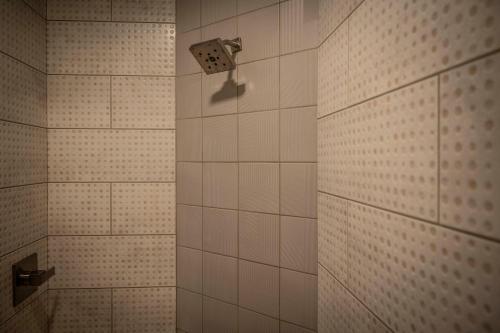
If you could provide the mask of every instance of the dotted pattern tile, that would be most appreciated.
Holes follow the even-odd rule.
[[[87,20],[106,21],[111,19],[111,0],[48,0],[48,7],[47,12],[49,20]]]
[[[48,114],[48,126],[52,128],[110,128],[110,109],[111,97],[110,78],[101,76],[83,76],[49,75],[47,80],[48,94],[47,102]]]
[[[151,22],[164,22],[175,23],[175,0],[112,0],[113,12],[113,20],[118,21],[128,21]]]
[[[49,191],[49,235],[90,235],[109,234],[111,225],[110,220],[110,184],[74,183],[51,183],[48,185]]]
[[[175,75],[175,25],[170,24],[87,22],[49,22],[47,26],[48,72],[52,74],[100,74],[129,75]]]
[[[319,34],[320,42],[324,41],[328,36],[331,33],[336,30],[339,25],[352,11],[358,5],[363,1],[361,0],[340,0],[336,1],[328,0],[319,0]]]
[[[49,303],[50,331],[51,333],[68,332],[95,333],[107,333],[111,331],[112,305],[112,293],[111,289],[69,289],[65,290],[49,290]]]
[[[49,130],[49,181],[175,181],[175,131],[169,130],[139,130],[135,131],[105,130]]]
[[[175,286],[175,236],[80,236],[76,237],[52,236],[49,240],[49,251],[50,265],[57,267],[58,273],[49,282],[51,288],[96,288],[144,286]]]
[[[39,14],[43,17],[46,17],[47,7],[47,0],[24,0],[25,2]]]
[[[47,130],[41,128],[22,125],[0,121],[0,150],[2,153],[0,157],[0,187],[15,185],[39,183],[47,181]]]
[[[350,264],[349,287],[359,298],[396,332],[495,332],[500,330],[500,267],[498,263],[500,259],[500,244],[492,242],[359,204],[349,203],[348,211],[349,243],[348,248]]]
[[[318,54],[318,93],[317,97],[318,109],[318,116],[321,117],[347,106],[349,101],[348,99],[349,87],[348,66],[349,62],[348,55],[348,25],[344,24],[330,37],[319,47]],[[329,3],[334,3],[330,0],[328,0]]]
[[[348,266],[347,253],[347,201],[327,194],[318,193],[318,261],[333,274],[337,279],[343,283],[347,283],[347,270]]]
[[[45,292],[32,302],[4,324],[0,325],[0,332],[17,333],[48,333],[48,318],[46,315],[47,293]]]
[[[157,77],[112,77],[113,125],[114,128],[164,128],[175,129],[175,78]]]
[[[47,124],[47,116],[46,101],[47,95],[46,91],[47,87],[46,75],[35,70],[5,55],[0,54],[0,72],[3,74],[0,78],[0,100],[2,101],[0,105],[0,119],[8,120],[45,127]]]
[[[21,304],[14,308],[12,302],[12,265],[24,258],[34,253],[38,253],[38,265],[39,269],[47,269],[47,238],[42,239],[8,254],[0,258],[0,293],[3,297],[0,297],[0,323],[2,323],[15,314],[20,311],[28,304],[45,291],[47,290],[47,284],[43,284],[35,293],[30,296]]]
[[[0,14],[2,19],[0,21],[0,30],[2,33],[0,36],[0,50],[18,59],[43,72],[46,72],[46,38],[45,33],[46,23],[44,19],[22,1],[14,0],[5,0],[0,2]]]
[[[319,120],[318,126],[318,154],[319,164],[318,168],[319,190],[415,216],[433,220],[437,218],[437,79],[429,79],[424,81]]]
[[[349,52],[350,94],[351,104],[454,65],[489,51],[496,49],[500,46],[500,21],[493,14],[500,12],[500,1],[464,1],[449,3],[431,0],[425,0],[408,3],[404,1],[373,0],[364,2],[349,19]]]
[[[175,184],[159,183],[155,184],[112,184],[113,234],[175,234],[175,218],[176,214],[175,189]]]
[[[44,184],[26,186],[0,189],[0,256],[5,254],[41,238],[47,235],[47,185]]]
[[[500,57],[498,54],[442,74],[440,78],[440,148],[441,181],[440,186],[440,222],[461,229],[500,239],[500,176],[498,172],[500,165],[500,132],[498,128],[500,124],[500,98],[498,93],[500,86],[498,75],[500,71]]]
[[[141,332],[146,333],[169,332],[175,332],[176,324],[176,290],[174,286],[170,288],[149,288],[117,289],[113,290],[113,332],[118,333],[126,333]]]

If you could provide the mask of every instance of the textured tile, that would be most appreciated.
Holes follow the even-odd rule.
[[[313,219],[290,217],[281,216],[280,221],[280,267],[292,269],[313,274],[317,274],[318,251],[317,240],[317,221]]]
[[[229,17],[235,16],[237,11],[237,0],[201,0],[201,24],[204,25],[218,21],[222,20]]]
[[[177,119],[183,119],[188,118],[201,117],[201,73],[176,77],[176,82],[175,86],[176,94],[176,109]]]
[[[47,184],[39,184],[33,185],[0,189],[0,256],[12,251],[41,238],[47,235]]]
[[[303,327],[292,324],[288,322],[282,321],[280,321],[280,333],[314,333],[315,331],[310,330]]]
[[[95,183],[50,183],[48,186],[48,200],[49,235],[83,235],[88,234],[92,235],[111,234],[111,229],[110,217],[111,211],[111,193],[110,184],[105,183],[101,184]]]
[[[34,10],[43,17],[46,18],[47,10],[47,0],[25,0],[23,1],[27,4]]]
[[[253,333],[257,332],[262,333],[279,333],[279,322],[278,320],[255,312],[244,309],[240,307],[238,310],[238,321],[239,333]]]
[[[202,112],[203,116],[209,116],[236,113],[237,111],[237,91],[238,87],[235,77],[233,79],[234,71],[227,72],[222,72],[209,75],[209,76],[204,73],[202,75]]]
[[[319,42],[323,42],[331,33],[335,31],[338,27],[348,16],[363,0],[339,0],[335,1],[327,0],[319,0],[319,38]]]
[[[201,31],[198,29],[183,33],[178,33],[176,36],[176,59],[175,63],[176,69],[176,75],[181,75],[197,73],[201,73],[201,68],[198,63],[189,50],[190,46],[201,41]]]
[[[113,290],[113,332],[121,333],[136,332],[152,333],[161,332],[174,332],[176,325],[176,287],[170,287],[168,288],[123,288]]]
[[[35,125],[45,127],[47,124],[47,109],[46,105],[47,97],[47,80],[46,75],[35,70],[3,54],[0,54],[0,71],[2,75],[0,79],[0,99],[2,102],[0,106],[0,119]]]
[[[96,288],[146,286],[175,286],[175,236],[80,236],[76,237],[66,236],[51,236],[49,240],[49,251],[50,265],[57,267],[58,273],[49,282],[51,288]]]
[[[246,12],[254,10],[268,6],[279,2],[279,0],[254,0],[250,1],[246,0],[238,0],[237,8],[238,10],[238,14],[246,13]]]
[[[177,245],[192,247],[190,248],[202,249],[202,207],[181,205],[177,205]]]
[[[263,60],[238,66],[238,112],[244,112],[277,109],[279,108],[279,84],[280,86],[279,57]]]
[[[202,206],[202,163],[196,163],[178,162],[177,165],[177,184],[176,182],[177,190],[176,197],[177,203],[185,204],[198,205]]]
[[[263,161],[270,162],[279,160],[279,150],[280,140],[279,135],[280,117],[279,110],[270,111],[242,114],[238,116],[238,129],[239,161]]]
[[[19,333],[24,333],[28,332],[33,333],[48,333],[48,316],[46,315],[47,293],[45,292],[21,310],[14,316],[4,323],[0,325],[0,332]]]
[[[500,327],[499,307],[500,287],[497,282],[500,277],[500,270],[497,264],[500,258],[500,244],[492,242],[388,212],[350,202],[348,212],[349,241],[348,246],[350,268],[348,286],[359,299],[395,331],[426,331],[447,332],[459,327],[464,331],[497,331]],[[397,289],[405,292],[393,293]]]
[[[203,333],[218,333],[222,332],[227,333],[234,333],[238,332],[238,307],[234,305],[230,304],[206,297],[203,297]]]
[[[203,205],[213,207],[233,209],[238,209],[238,163],[203,163]]]
[[[436,79],[429,79],[324,118],[318,122],[318,182],[320,190],[347,198],[415,216],[432,220],[437,220],[437,83]]]
[[[279,317],[279,268],[271,266],[240,260],[239,263],[239,305],[252,310],[275,317]]]
[[[282,163],[280,167],[280,214],[315,218],[317,215],[317,204],[316,200],[317,182],[317,165],[314,163]]]
[[[264,263],[277,266],[279,265],[279,216],[275,215],[267,214],[244,212],[239,212],[239,257],[245,259]]]
[[[176,7],[176,27],[178,30],[178,32],[183,32],[197,28],[199,28],[201,24],[201,5],[200,0],[177,0]]]
[[[177,291],[177,327],[187,332],[191,333],[202,333],[202,305],[202,295],[194,293],[178,288]]]
[[[237,61],[239,63],[262,59],[279,55],[279,6],[275,5],[242,15],[238,17],[238,32],[243,41],[244,45],[242,52],[238,54]]]
[[[313,162],[317,161],[317,132],[316,107],[305,107],[307,108],[286,109],[280,110],[280,161],[291,162]]]
[[[236,115],[228,115],[230,116],[211,117],[203,119],[203,161],[236,161],[238,157],[238,119]]]
[[[175,78],[169,77],[139,77],[127,76],[121,77],[112,77],[112,126],[115,128],[162,128],[175,129]]]
[[[292,0],[280,3],[280,54],[288,53],[316,47],[318,43],[318,32],[319,10],[318,0]]]
[[[194,119],[185,119],[176,121],[176,145],[177,161],[202,161],[202,122],[201,118],[196,118]]]
[[[246,163],[240,164],[239,173],[239,209],[268,213],[279,213],[279,165],[276,163]]]
[[[226,39],[233,39],[238,37],[237,26],[237,18],[233,18],[225,20],[219,22],[204,26],[201,31],[202,40],[208,40],[217,38]]]
[[[306,51],[280,57],[280,107],[283,108],[314,105],[317,104],[317,76],[318,60],[317,49]]]
[[[235,304],[237,303],[238,286],[238,260],[235,258],[203,252],[203,294],[212,297]]]
[[[48,127],[53,128],[107,128],[111,127],[111,86],[110,77],[102,76],[78,76],[56,75],[49,75],[47,78],[47,86],[48,92],[47,97]]]
[[[111,6],[112,0],[48,0],[47,7],[48,20],[85,20],[106,21],[111,20]]]
[[[175,130],[143,130],[131,131],[109,130],[49,130],[48,136],[49,144],[49,181],[64,181],[173,181],[175,177]]]
[[[112,293],[111,289],[62,289],[60,290],[49,290],[48,313],[50,318],[49,325],[50,332],[56,333],[61,332],[104,333],[111,332],[112,322]]]
[[[171,183],[117,183],[112,185],[112,230],[113,234],[175,234],[176,213],[175,209],[176,205],[175,197],[176,193],[175,184]]]
[[[238,215],[237,211],[211,208],[203,208],[203,250],[236,257],[238,256]]]
[[[500,207],[497,199],[500,198],[500,178],[498,171],[500,164],[500,132],[498,128],[500,121],[500,98],[497,91],[500,86],[497,73],[500,73],[500,56],[496,55],[458,68],[444,74],[440,78],[440,218],[440,222],[453,227],[500,239]]]
[[[130,0],[112,0],[112,15],[114,21],[153,22],[162,22],[175,23],[176,6],[175,0],[142,0],[138,1]]]

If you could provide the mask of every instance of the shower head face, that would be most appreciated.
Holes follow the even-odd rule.
[[[212,74],[235,69],[236,65],[235,60],[220,38],[210,40],[192,45],[189,49],[200,65],[207,74]]]

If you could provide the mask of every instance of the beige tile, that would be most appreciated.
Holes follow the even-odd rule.
[[[238,0],[238,14],[240,14],[255,10],[261,8],[266,7],[279,2],[279,0],[254,0],[250,1],[246,0]]]
[[[237,211],[211,208],[203,208],[203,250],[236,257],[238,254],[238,216]]]
[[[291,0],[280,3],[280,53],[284,54],[288,53],[316,47],[318,44],[318,32],[319,10],[318,0]]]
[[[314,163],[282,163],[280,167],[280,184],[280,214],[308,217],[316,218],[317,214],[316,192],[317,190],[317,165]]]
[[[177,155],[177,161],[202,161],[202,122],[201,118],[196,118],[194,119],[189,119],[177,120],[176,125],[176,141],[177,147],[176,151]]]
[[[340,0],[336,1],[326,0],[318,0],[319,4],[319,43],[323,42],[331,33],[335,31],[338,27],[348,16],[363,0]]]
[[[279,268],[271,266],[240,260],[239,263],[239,305],[252,310],[275,317],[279,317]]]
[[[176,115],[177,119],[183,119],[188,118],[201,117],[201,74],[199,73],[189,75],[176,77]]]
[[[116,76],[111,79],[112,85],[112,127],[117,128],[154,128],[175,129],[175,78],[171,77],[152,77]]]
[[[202,269],[203,265],[202,262],[203,258],[202,255],[202,251],[197,250],[183,247],[179,246],[177,249],[177,286],[191,291],[201,293],[202,291],[202,276],[203,272]]]
[[[279,216],[275,215],[267,214],[244,212],[239,212],[239,257],[245,259],[273,265],[279,265]]]
[[[203,205],[213,207],[233,209],[238,209],[238,163],[203,163]]]
[[[245,210],[272,213],[279,213],[279,165],[276,163],[245,163],[240,165],[239,174],[239,196],[240,194],[239,208]]]
[[[203,161],[236,161],[238,157],[238,119],[236,115],[228,115],[230,116],[211,117],[203,119]]]
[[[229,17],[235,16],[237,12],[237,0],[201,0],[201,21],[202,25],[204,25],[218,21],[222,20]]]
[[[117,183],[112,185],[112,234],[175,234],[176,204],[176,191],[174,183]]]
[[[293,271],[285,269],[280,269],[280,318],[289,322],[297,324],[315,330],[317,325],[317,276]]]
[[[306,51],[280,57],[280,107],[283,108],[314,105],[317,104],[317,67],[318,62],[316,49],[312,50]]]
[[[463,66],[441,75],[440,82],[440,222],[458,229],[465,230],[500,239],[500,205],[497,199],[500,198],[500,176],[498,172],[500,165],[500,132],[497,127],[500,122],[500,98],[498,94],[500,83],[496,74],[500,72],[500,56],[495,55],[473,63]]]
[[[202,299],[202,295],[194,293],[178,288],[177,291],[177,326],[184,331],[192,333],[202,333],[202,306],[203,308]]]
[[[175,269],[176,265],[175,252],[175,236],[155,236],[49,236],[49,250],[50,266],[56,266],[58,273],[49,282],[51,288],[96,288],[150,286],[175,286]]]
[[[26,3],[39,14],[43,17],[46,18],[47,10],[47,0],[25,0]]]
[[[316,220],[303,218],[289,217],[282,216],[280,219],[280,267],[287,268],[313,274],[317,274],[318,251],[317,238],[318,229]]]
[[[202,250],[202,208],[200,207],[183,205],[177,205],[177,245],[190,247]]]
[[[203,294],[212,297],[235,304],[237,303],[238,283],[238,262],[236,258],[203,252]]]
[[[206,297],[203,297],[203,333],[218,333],[222,332],[229,333],[238,333],[238,308],[237,306]]]
[[[353,332],[351,320],[353,320],[352,315],[350,298],[346,289],[342,287],[338,281],[322,266],[318,264],[318,331],[323,332]],[[359,317],[354,320],[360,320]]]
[[[209,116],[236,113],[237,111],[237,99],[236,101],[238,85],[237,84],[235,71],[230,71],[226,72],[222,72],[210,75],[202,74],[202,112],[203,116]]]
[[[111,88],[110,77],[102,76],[79,76],[51,75],[47,77],[47,103],[48,127],[55,128],[107,128],[111,127]]]
[[[138,2],[137,1],[121,0],[112,0],[112,15],[114,21],[141,22],[162,22],[175,23],[176,8],[175,7],[175,0],[142,0]]]
[[[242,15],[238,17],[238,32],[243,41],[244,45],[243,51],[237,55],[237,60],[239,63],[262,59],[279,55],[279,6],[275,5]]]
[[[195,29],[200,27],[201,23],[201,7],[200,0],[176,0],[176,26],[179,32],[183,32]]]
[[[202,163],[197,163],[177,162],[177,190],[176,197],[177,203],[185,204],[198,205],[202,206]]]
[[[49,20],[83,20],[106,21],[111,20],[111,0],[47,0],[47,15]]]
[[[303,327],[292,324],[288,322],[282,321],[280,321],[280,333],[314,333],[315,331],[307,329]]]
[[[233,39],[238,37],[237,26],[237,18],[231,18],[219,22],[204,26],[201,31],[202,36],[202,40],[208,40],[217,38],[226,39]]]
[[[48,227],[50,235],[81,235],[88,234],[92,235],[111,234],[111,185],[106,183],[50,183],[48,186],[48,216],[49,220]]]
[[[267,162],[279,160],[279,110],[268,111],[253,113],[239,115],[238,128],[239,137],[238,141],[239,145],[239,161],[265,161]]]
[[[279,333],[279,320],[251,311],[244,309],[240,307],[238,310],[238,317],[239,333],[253,333],[257,332],[264,333]]]
[[[48,316],[42,314],[46,313],[47,305],[47,292],[44,292],[42,295],[26,306],[22,308],[19,312],[4,323],[0,325],[0,332],[19,333],[29,332],[32,333],[48,333]]]
[[[50,332],[87,332],[106,333],[111,331],[112,323],[112,289],[62,289],[60,290],[49,290],[48,311],[48,315],[50,318]]]
[[[291,162],[313,162],[317,161],[317,130],[316,107],[305,107],[307,108],[287,109],[280,110],[280,161]]]
[[[238,112],[244,112],[275,109],[279,108],[279,87],[280,83],[279,74],[279,57],[254,62],[238,66]]]
[[[197,73],[201,72],[201,68],[198,63],[189,50],[190,46],[201,41],[201,31],[198,29],[187,32],[177,34],[176,39],[176,75],[181,75]]]

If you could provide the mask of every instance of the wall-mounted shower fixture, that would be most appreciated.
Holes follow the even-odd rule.
[[[240,37],[230,40],[223,40],[219,38],[206,41],[191,45],[189,49],[200,65],[204,70],[206,74],[211,74],[236,69],[235,54],[242,50],[242,43]]]
[[[55,275],[55,268],[53,267],[48,270],[38,270],[38,257],[36,252],[31,255],[24,258],[13,265],[12,268],[13,306],[16,306],[22,302],[31,295],[44,283],[50,278]]]

